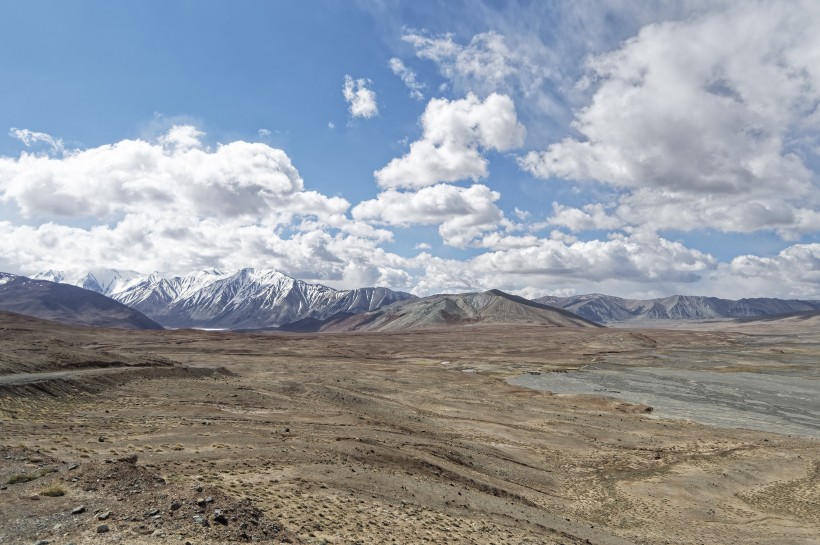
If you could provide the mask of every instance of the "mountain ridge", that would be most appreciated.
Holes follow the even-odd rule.
[[[494,289],[482,292],[459,294],[442,294],[406,301],[400,301],[373,311],[359,314],[324,324],[320,330],[330,332],[376,331],[384,332],[443,328],[457,326],[470,326],[491,325],[502,326],[521,325],[559,327],[598,327],[602,326],[565,310],[542,304]]]
[[[653,299],[629,299],[601,294],[586,294],[567,297],[544,296],[533,301],[565,309],[587,319],[602,323],[655,321],[662,320],[697,320],[731,318],[749,318],[781,315],[790,313],[820,310],[820,301],[770,298],[746,298],[734,300],[705,296],[677,295]]]

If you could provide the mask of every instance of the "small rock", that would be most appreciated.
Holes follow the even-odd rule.
[[[33,545],[47,545],[51,542],[47,540],[40,540],[34,543],[36,544]]]
[[[120,462],[129,463],[127,464],[135,465],[138,459],[138,458],[137,454],[131,454],[131,455],[124,457],[118,458],[117,461]]]
[[[111,513],[110,511],[105,511],[103,512],[98,514],[97,517],[98,520],[106,520],[110,517]]]
[[[191,518],[193,518],[194,522],[200,525],[205,527],[209,526],[209,524],[207,518],[201,515],[195,515]]]
[[[205,503],[211,503],[213,502],[213,498],[210,496],[209,496],[204,499]]]
[[[170,508],[173,511],[175,511],[181,508],[182,506],[182,504],[178,501],[172,501]]]
[[[70,470],[74,470],[78,468],[79,467],[78,464],[72,464],[66,469]]]
[[[201,498],[197,498],[196,502],[198,506],[203,506],[206,504],[206,500],[207,499],[199,497]]]
[[[98,438],[98,442],[105,442],[105,437],[103,436],[99,436]]]
[[[216,510],[215,513],[214,517],[214,521],[223,525],[227,525],[228,521],[227,517],[218,510]]]
[[[28,499],[31,500],[35,501],[40,500],[40,495],[35,493],[35,494],[30,495]]]
[[[149,517],[152,517],[159,514],[160,512],[160,510],[158,509],[154,509],[147,513],[148,518]]]
[[[201,493],[203,491],[203,487],[201,486],[197,486],[196,485],[195,490],[197,493]]]
[[[109,526],[106,524],[102,524],[98,526],[96,530],[97,533],[105,533],[109,532]]]
[[[86,507],[84,505],[80,505],[82,506],[75,507],[71,512],[72,515],[76,515],[84,513],[86,511]]]

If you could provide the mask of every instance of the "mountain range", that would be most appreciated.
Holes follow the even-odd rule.
[[[162,326],[138,311],[103,295],[76,286],[61,284],[4,273],[0,273],[0,310],[63,323],[102,327],[133,329],[162,329]]]
[[[599,294],[590,294],[567,297],[546,296],[534,300],[540,303],[564,309],[590,320],[600,323],[631,322],[666,320],[695,320],[775,316],[807,311],[820,310],[820,301],[802,300],[788,300],[769,298],[749,298],[737,300],[730,300],[713,297],[677,295],[663,298],[642,300],[638,299],[629,299]]]
[[[325,320],[340,313],[352,314],[369,311],[394,302],[414,298],[411,294],[375,287],[346,290],[337,290],[323,285],[306,283],[271,269],[255,269],[247,268],[233,272],[224,272],[214,269],[199,271],[183,276],[168,275],[156,272],[146,275],[135,272],[108,269],[78,272],[48,271],[34,275],[36,279],[70,284],[100,293],[142,312],[165,327],[191,327],[221,329],[252,329],[273,328],[304,320]]]
[[[363,331],[403,331],[421,329],[445,328],[455,326],[518,325],[532,325],[554,327],[601,327],[600,325],[564,310],[541,304],[497,290],[490,290],[481,293],[445,294],[399,302],[373,311],[342,318],[322,325],[321,331],[338,332]]]

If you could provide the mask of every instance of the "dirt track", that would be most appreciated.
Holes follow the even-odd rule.
[[[127,490],[116,497],[83,489],[71,475],[96,463],[137,454],[139,467],[161,476],[189,506],[197,486],[258,507],[266,518],[308,543],[652,543],[819,543],[820,450],[816,441],[753,432],[719,430],[688,423],[653,419],[644,406],[588,396],[554,396],[508,385],[501,380],[514,374],[576,368],[593,360],[615,356],[639,363],[665,351],[698,346],[706,356],[717,350],[755,350],[742,335],[681,332],[583,331],[516,328],[385,335],[247,335],[182,331],[147,334],[96,333],[95,348],[129,355],[152,354],[191,366],[225,367],[236,375],[128,381],[94,394],[0,399],[0,445],[26,447],[0,475],[4,483],[12,473],[51,465],[59,471],[0,491],[0,522],[0,544],[48,539],[58,543],[140,542],[150,536],[151,543],[205,543],[218,526],[194,526],[161,503],[157,519],[131,508]],[[66,489],[63,498],[27,499],[53,481]],[[97,534],[93,510],[111,510],[108,534]],[[89,509],[87,517],[71,517],[65,513],[81,501]],[[29,520],[20,516],[28,511],[38,513]]]

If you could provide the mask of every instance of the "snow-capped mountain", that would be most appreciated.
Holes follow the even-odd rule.
[[[165,326],[246,329],[276,327],[307,318],[325,319],[339,312],[356,313],[372,310],[396,301],[412,298],[412,295],[383,288],[363,288],[352,290],[337,290],[323,285],[306,283],[270,269],[246,269],[228,273],[210,269],[183,276],[174,276],[155,272],[149,275],[111,270],[67,275],[59,271],[49,271],[36,276],[44,279],[84,286],[104,294],[144,313]]]
[[[138,272],[125,270],[105,269],[56,271],[52,270],[39,273],[30,278],[37,280],[43,280],[72,285],[107,295],[120,291],[141,276]]]
[[[568,297],[545,296],[534,301],[564,309],[591,320],[602,323],[655,320],[693,320],[731,318],[744,318],[779,315],[797,312],[820,310],[820,301],[788,300],[769,298],[749,298],[736,301],[712,297],[676,295],[664,298],[644,300],[627,299],[599,294],[590,294]]]

